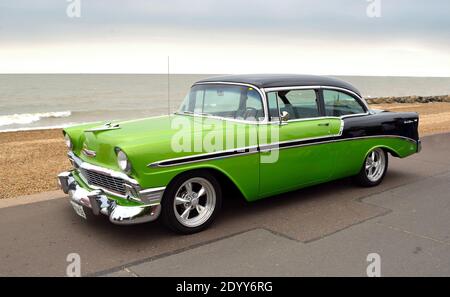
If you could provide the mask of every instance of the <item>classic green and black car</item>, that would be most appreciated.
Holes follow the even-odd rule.
[[[235,187],[248,202],[266,197],[333,180],[352,176],[362,186],[376,186],[381,182],[388,168],[388,155],[403,158],[420,151],[417,113],[400,113],[370,110],[359,91],[349,84],[333,78],[304,75],[236,75],[205,79],[194,84],[177,112],[172,115],[120,122],[85,124],[64,129],[64,135],[69,151],[68,156],[74,168],[70,171],[61,173],[58,180],[63,191],[68,194],[74,210],[82,217],[93,214],[107,215],[113,224],[132,224],[152,221],[160,217],[170,229],[183,233],[197,232],[209,226],[219,212],[222,203],[224,190]]]

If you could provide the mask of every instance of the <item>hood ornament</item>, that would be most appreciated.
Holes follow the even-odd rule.
[[[100,131],[111,130],[120,129],[120,125],[118,123],[114,124],[111,123],[111,122],[107,122],[109,123],[106,123],[102,126],[85,130],[85,132],[95,132]]]

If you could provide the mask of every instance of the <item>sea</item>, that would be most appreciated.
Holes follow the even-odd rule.
[[[0,74],[0,132],[63,127],[81,123],[109,120],[126,120],[166,114],[176,111],[192,84],[200,79],[218,75],[210,74],[173,74],[169,76],[165,74]],[[450,77],[402,77],[358,76],[334,76],[352,84],[359,89],[365,98],[415,95],[419,96],[446,95],[450,94]]]

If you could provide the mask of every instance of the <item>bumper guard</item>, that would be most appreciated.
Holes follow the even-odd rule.
[[[103,190],[99,189],[89,191],[80,186],[72,175],[72,172],[63,172],[58,175],[58,181],[60,186],[64,193],[69,194],[70,200],[79,205],[90,209],[94,215],[104,214],[103,215],[109,216],[110,222],[120,225],[127,225],[143,223],[153,221],[157,219],[161,211],[161,206],[159,202],[147,205],[147,204],[136,206],[122,206],[117,204],[116,201],[109,199],[106,195]]]

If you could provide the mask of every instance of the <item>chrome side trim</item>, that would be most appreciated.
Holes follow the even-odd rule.
[[[262,121],[252,121],[237,119],[223,117],[210,115],[194,114],[189,114],[177,113],[177,112],[174,114],[178,115],[195,117],[213,119],[227,121],[235,122],[240,123],[256,125],[267,124],[269,123]]]
[[[292,119],[288,120],[287,123],[294,122],[312,121],[313,120],[330,119],[341,119],[340,117],[330,116],[321,116],[319,117],[312,117],[308,118]]]
[[[282,147],[280,148],[278,143],[277,145],[269,144],[262,146],[261,145],[260,151],[263,152],[273,150],[278,148],[279,149],[287,149],[300,147],[307,146],[317,145],[329,143],[338,142],[357,140],[375,138],[399,138],[413,143],[416,144],[416,140],[406,137],[402,136],[388,135],[375,135],[373,136],[365,136],[349,138],[337,139],[308,143],[303,144],[301,143],[289,146]],[[298,141],[293,141],[283,142],[283,144],[287,144],[292,143],[299,142],[302,140],[296,140]],[[267,147],[269,148],[264,148],[264,146],[275,146],[275,148]]]
[[[279,146],[288,145],[292,143],[304,142],[308,141],[324,139],[329,138],[333,138],[342,136],[343,128],[343,121],[341,121],[341,128],[338,134],[332,134],[323,136],[315,137],[304,138],[293,140],[277,142],[272,144],[272,143],[260,145],[259,148],[260,152],[263,152],[272,150],[272,148],[265,148],[268,147],[273,147],[282,149],[285,148],[289,148],[292,146],[285,147],[281,147]],[[312,143],[316,145],[316,142]],[[356,138],[352,138],[350,139],[354,139]]]
[[[319,85],[310,85],[306,86],[293,86],[275,87],[263,88],[264,91],[267,92],[279,91],[292,90],[312,89],[319,89],[322,87]]]
[[[369,111],[365,113],[352,114],[346,115],[339,117],[342,119],[354,117],[369,115],[370,113]]]
[[[362,116],[371,114],[368,111],[367,113],[363,113],[346,115],[338,117],[332,116],[326,116],[307,118],[293,119],[286,121],[288,122],[282,122],[285,123],[298,122],[314,120],[327,119],[329,118],[340,119],[342,120],[346,118]],[[275,121],[271,121],[270,123],[279,123],[279,120],[273,120]]]
[[[337,139],[333,139],[322,141],[306,143],[301,143],[308,141],[339,137],[342,133],[341,130],[339,136],[324,136],[311,138],[307,138],[261,145],[257,147],[257,150],[249,152],[238,152],[246,148],[238,148],[231,151],[237,153],[227,156],[215,156],[215,155],[226,152],[231,152],[229,151],[220,151],[212,153],[200,154],[184,157],[163,160],[154,162],[147,165],[149,167],[155,168],[176,166],[212,160],[240,156],[262,152],[270,151],[276,149],[286,149],[307,146],[317,145],[335,142],[349,141],[356,140],[374,138],[398,138],[406,140],[415,144],[417,143],[415,140],[407,137],[394,135],[380,135],[366,136]],[[163,164],[167,162],[175,162],[180,160],[180,162],[169,164]],[[197,160],[189,160],[195,157]]]
[[[233,149],[214,152],[187,156],[182,157],[163,160],[151,163],[146,166],[154,168],[161,167],[167,167],[200,162],[207,160],[211,160],[227,158],[237,156],[248,155],[258,153],[258,146],[248,146],[250,147],[245,147]],[[176,162],[176,164],[172,164],[170,163]],[[163,164],[168,162],[169,164]]]
[[[341,117],[341,123],[340,127],[339,136],[342,136],[344,130],[345,122]]]
[[[142,121],[142,119],[149,119],[164,118],[170,116],[168,115],[160,115],[158,116],[152,116],[141,118],[134,119],[117,122],[117,124],[121,125],[124,124],[132,123]]]

